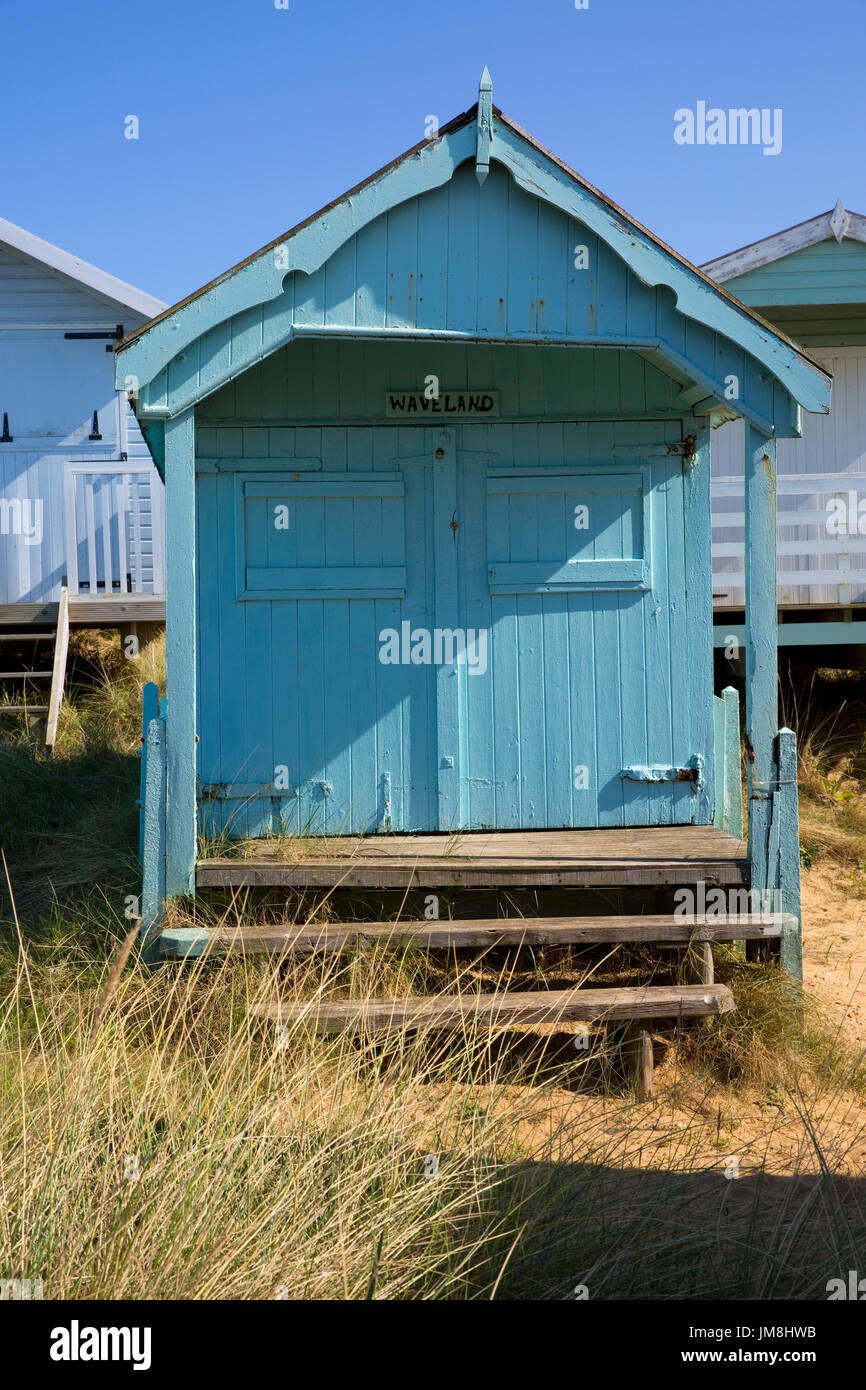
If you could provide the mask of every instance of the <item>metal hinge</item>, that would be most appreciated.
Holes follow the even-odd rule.
[[[612,451],[612,456],[615,461],[635,462],[643,459],[677,457],[682,458],[684,467],[690,470],[696,467],[698,460],[696,452],[697,436],[691,433],[682,440],[664,444],[653,443],[644,445],[638,444],[615,446]]]

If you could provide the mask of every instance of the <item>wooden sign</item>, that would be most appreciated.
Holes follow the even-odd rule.
[[[386,393],[386,418],[412,420],[420,420],[435,416],[449,416],[453,419],[475,419],[499,417],[499,392],[495,390],[465,390],[461,391],[442,391],[430,396],[426,392],[390,391]]]

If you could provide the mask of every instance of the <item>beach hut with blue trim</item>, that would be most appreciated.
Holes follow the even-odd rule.
[[[794,749],[777,728],[775,566],[775,440],[799,435],[802,411],[828,412],[831,378],[807,353],[620,209],[498,110],[485,69],[477,104],[337,200],[125,339],[117,368],[165,480],[167,527],[167,712],[148,721],[145,929],[152,929],[162,903],[205,884],[475,885],[742,882],[778,888],[787,871],[786,908],[799,911]],[[737,713],[713,696],[710,461],[712,428],[735,417],[744,420],[747,528],[745,745],[749,778],[748,850],[742,843]],[[258,840],[244,856],[215,857],[202,846],[224,836]],[[294,861],[284,846],[295,839],[306,848]]]

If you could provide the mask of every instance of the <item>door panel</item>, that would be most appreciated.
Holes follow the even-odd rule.
[[[224,469],[197,478],[200,535],[235,535],[235,546],[201,546],[198,559],[199,653],[199,775],[204,788],[203,819],[210,830],[257,836],[280,828],[298,835],[460,829],[677,824],[692,821],[696,799],[689,783],[631,781],[622,777],[624,767],[683,766],[701,749],[691,747],[686,616],[682,469],[678,458],[614,458],[610,448],[574,449],[570,426],[332,429],[321,431],[321,457],[271,460],[269,469]]]
[[[678,459],[566,465],[552,449],[544,462],[521,463],[521,427],[512,428],[513,465],[465,462],[461,470],[462,621],[489,628],[488,670],[461,668],[466,753],[461,775],[463,823],[473,828],[576,827],[689,823],[697,800],[689,783],[631,781],[622,777],[625,767],[685,766],[696,751],[690,744],[685,597],[682,468]],[[470,539],[480,531],[487,540],[483,575]]]
[[[203,821],[211,831],[254,836],[281,829],[294,834],[374,833],[394,829],[429,829],[437,825],[435,759],[435,690],[430,668],[408,661],[382,662],[383,635],[426,625],[432,597],[432,565],[429,553],[432,450],[425,455],[427,467],[401,465],[395,429],[364,431],[372,443],[362,472],[345,468],[347,430],[329,430],[317,472],[307,459],[289,459],[265,472],[238,471],[198,476],[198,508],[202,534],[234,533],[236,546],[199,548],[199,688],[219,696],[199,706],[199,777],[204,788]],[[418,454],[418,432],[403,431],[410,460]]]

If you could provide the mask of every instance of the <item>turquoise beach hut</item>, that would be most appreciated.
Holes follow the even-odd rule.
[[[477,104],[321,211],[125,339],[117,368],[165,480],[167,529],[167,716],[149,720],[144,928],[151,936],[163,902],[206,885],[372,886],[662,884],[704,881],[784,887],[787,910],[799,911],[793,744],[777,728],[774,557],[776,439],[798,436],[802,411],[827,412],[831,378],[808,354],[640,225],[495,108],[486,71]],[[713,694],[710,462],[712,428],[735,418],[745,422],[747,735],[750,810],[748,850],[740,842],[739,730]],[[260,839],[246,856],[215,860],[198,846],[213,834]],[[273,836],[303,837],[309,851],[297,860],[273,855]]]

